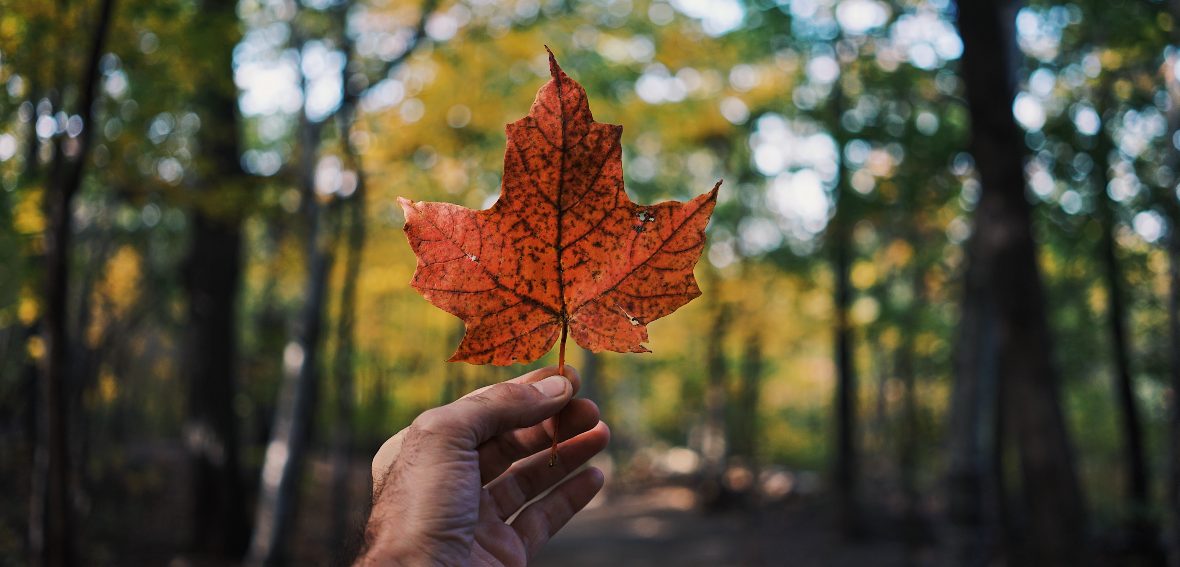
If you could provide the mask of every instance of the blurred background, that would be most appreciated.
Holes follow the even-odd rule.
[[[844,0],[0,0],[0,563],[128,565],[322,564],[349,560],[368,509],[369,459],[381,443],[425,409],[555,360],[505,368],[444,363],[464,331],[460,321],[431,306],[407,285],[416,263],[402,233],[397,196],[486,207],[498,196],[505,124],[524,116],[548,72],[544,43],[587,92],[597,121],[622,124],[626,188],[637,203],[689,198],[726,179],[697,274],[705,295],[650,327],[652,355],[570,354],[615,435],[608,453],[595,462],[609,475],[605,493],[541,554],[545,565],[1147,565],[1180,564],[1180,422],[1174,401],[1180,382],[1180,200],[1180,3],[1169,0],[986,1]]]

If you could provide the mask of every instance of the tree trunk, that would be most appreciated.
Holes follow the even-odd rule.
[[[332,435],[332,491],[333,499],[332,536],[330,540],[336,546],[346,543],[352,546],[354,537],[360,535],[354,528],[354,516],[349,497],[349,486],[353,440],[352,421],[354,412],[355,382],[354,378],[355,346],[356,285],[363,248],[363,204],[356,202],[348,204],[351,214],[349,236],[345,241],[346,255],[336,339],[337,349],[333,367],[336,402],[336,412]]]
[[[338,546],[348,542],[350,547],[354,535],[352,510],[349,497],[349,487],[352,439],[352,423],[354,396],[354,342],[356,306],[356,285],[363,248],[364,232],[363,217],[364,211],[362,202],[355,201],[349,204],[351,216],[346,248],[345,270],[340,299],[339,321],[337,327],[337,351],[334,363],[334,380],[336,400],[336,412],[333,436],[332,494],[333,498],[332,539],[333,545]],[[362,199],[358,181],[358,192],[352,199]]]
[[[964,43],[962,66],[972,125],[971,147],[983,186],[975,214],[975,228],[968,246],[968,300],[981,301],[992,308],[981,313],[984,330],[994,325],[995,350],[979,351],[979,360],[996,359],[1005,421],[1009,423],[1020,461],[1026,540],[1030,560],[1038,565],[1077,565],[1082,563],[1086,546],[1084,508],[1058,395],[1057,375],[1052,363],[1052,348],[1031,225],[1031,209],[1025,193],[1023,138],[1011,115],[1017,50],[1013,31],[1018,3],[1008,0],[989,2],[959,2],[958,26]],[[986,337],[980,343],[992,347]]]
[[[52,566],[73,564],[76,558],[72,522],[71,468],[68,435],[69,415],[68,377],[71,369],[68,321],[68,289],[70,281],[70,266],[72,226],[72,203],[81,186],[95,129],[100,63],[113,17],[114,0],[101,0],[84,67],[77,85],[80,91],[76,111],[82,117],[84,126],[72,155],[67,155],[61,144],[56,144],[53,169],[48,182],[45,202],[48,224],[45,236],[45,314],[42,324],[46,352],[43,364],[43,441],[38,448],[35,460],[35,477],[32,510],[32,562]]]
[[[342,205],[348,213],[348,230],[344,245],[344,274],[340,297],[339,321],[337,325],[337,351],[334,363],[334,373],[337,402],[336,421],[333,433],[333,465],[332,488],[333,499],[332,540],[337,546],[348,542],[350,548],[357,531],[352,529],[352,509],[349,504],[349,476],[353,436],[352,423],[354,397],[355,327],[357,287],[366,234],[366,179],[359,153],[351,141],[352,126],[355,121],[356,99],[347,89],[348,79],[346,75],[342,80],[342,105],[337,117],[338,132],[347,167],[356,174],[356,188],[348,201]],[[344,49],[346,56],[345,72],[350,71],[355,55],[352,40],[346,39]],[[338,24],[341,35],[347,39],[345,11],[340,9]]]
[[[42,365],[42,438],[37,449],[34,484],[45,493],[34,493],[33,515],[41,537],[34,530],[34,562],[52,566],[73,564],[75,560],[72,530],[72,498],[70,492],[70,474],[66,386],[70,367],[67,322],[67,290],[69,282],[69,267],[72,193],[66,185],[51,182],[47,202],[48,231],[46,235],[45,310],[42,329],[46,352]]]
[[[836,493],[839,527],[846,538],[858,538],[863,536],[859,487],[859,449],[857,440],[858,424],[857,398],[858,382],[854,359],[854,348],[849,311],[853,293],[849,277],[852,259],[851,229],[854,215],[851,209],[853,204],[843,152],[847,137],[841,124],[844,108],[842,81],[846,70],[842,67],[842,74],[833,85],[830,121],[828,127],[835,140],[840,161],[837,171],[835,193],[835,212],[828,229],[828,235],[834,281],[833,300],[833,347],[836,381],[834,406],[836,437],[833,480]]]
[[[309,444],[317,399],[318,352],[323,323],[323,310],[332,262],[332,243],[337,231],[332,227],[340,202],[334,202],[326,209],[318,202],[314,183],[324,122],[312,123],[303,109],[299,130],[301,203],[307,219],[307,264],[306,297],[296,328],[296,339],[284,352],[284,371],[272,433],[263,467],[259,499],[247,562],[254,565],[283,563],[294,525],[304,458]],[[356,198],[359,204],[364,192],[363,174],[356,149],[351,146],[350,134],[360,93],[349,88],[349,77],[344,77],[341,105],[336,114],[346,155],[357,176]],[[403,53],[385,63],[382,78],[405,61],[419,45],[429,15],[438,0],[426,0],[419,21]],[[346,28],[347,4],[337,7],[337,24],[346,54],[346,73],[352,73],[353,47]],[[354,220],[354,227],[362,227],[364,209],[357,204]],[[363,245],[363,229],[350,235],[350,244]],[[304,38],[296,30],[293,45],[300,54],[303,50]],[[360,247],[353,250],[357,264],[349,269],[359,270]],[[301,91],[307,93],[306,77],[301,77]],[[343,403],[352,404],[350,394]]]
[[[862,535],[859,487],[859,451],[856,437],[858,420],[857,401],[858,380],[853,360],[853,350],[849,312],[852,292],[849,279],[850,263],[850,237],[838,210],[833,229],[833,270],[835,278],[834,300],[834,348],[837,379],[835,406],[837,444],[835,458],[835,486],[837,493],[839,521],[843,533],[848,537],[858,537]]]
[[[303,465],[311,435],[311,426],[315,414],[319,339],[322,329],[323,308],[331,259],[330,251],[322,242],[315,222],[309,238],[309,259],[305,301],[299,319],[296,341],[290,343],[284,353],[284,373],[270,441],[265,456],[254,532],[251,540],[247,565],[271,565],[285,562],[288,544],[293,530]]]
[[[196,83],[202,85],[193,103],[201,122],[197,143],[200,168],[194,173],[195,200],[191,218],[191,243],[182,268],[188,300],[188,325],[183,337],[184,378],[189,390],[185,435],[191,467],[192,531],[190,544],[195,552],[226,558],[241,556],[248,531],[244,506],[244,491],[240,477],[238,421],[233,410],[237,369],[237,302],[241,279],[241,212],[230,204],[244,200],[246,178],[240,166],[240,128],[232,62],[234,48],[240,39],[235,0],[207,0],[193,23],[191,51],[200,58],[193,67]]]
[[[297,508],[304,461],[310,440],[317,399],[319,348],[323,325],[323,313],[332,258],[331,210],[322,206],[315,191],[315,170],[318,161],[323,123],[311,122],[305,111],[300,114],[299,151],[301,204],[307,221],[307,271],[305,283],[305,298],[296,324],[295,338],[284,351],[284,369],[274,421],[261,475],[260,494],[255,516],[255,527],[247,557],[247,565],[273,565],[285,562]],[[302,54],[304,41],[299,37],[295,42],[295,50]],[[307,84],[302,80],[302,92],[307,93]]]
[[[1126,495],[1129,507],[1129,542],[1134,553],[1158,557],[1157,530],[1150,517],[1149,487],[1150,480],[1144,452],[1142,426],[1131,371],[1131,360],[1121,273],[1118,262],[1116,237],[1117,225],[1115,204],[1106,190],[1109,180],[1108,155],[1115,149],[1104,125],[1098,133],[1095,151],[1099,165],[1096,169],[1094,192],[1101,229],[1100,257],[1103,263],[1105,284],[1107,291],[1107,322],[1110,334],[1113,359],[1113,379],[1126,476]],[[1108,119],[1109,92],[1103,84],[1098,110],[1104,121]]]
[[[949,431],[951,453],[948,474],[948,508],[952,526],[952,547],[960,565],[989,566],[999,535],[1002,517],[999,506],[1002,502],[998,463],[1001,451],[998,365],[995,356],[997,338],[994,311],[975,268],[968,265],[957,342],[954,355],[954,380],[952,386]]]

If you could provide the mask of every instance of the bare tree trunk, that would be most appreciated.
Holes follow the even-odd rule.
[[[1094,187],[1099,222],[1101,226],[1100,256],[1103,262],[1105,283],[1107,290],[1107,320],[1113,354],[1113,380],[1126,474],[1126,494],[1130,511],[1129,532],[1131,551],[1146,557],[1158,557],[1157,528],[1150,517],[1149,487],[1150,479],[1144,451],[1141,421],[1131,371],[1131,360],[1121,273],[1118,262],[1116,237],[1117,225],[1115,206],[1106,189],[1110,179],[1108,157],[1114,147],[1105,127],[1098,132],[1095,153],[1099,160]],[[1098,95],[1100,115],[1104,121],[1110,118],[1108,114],[1110,97],[1107,85],[1102,85]]]
[[[858,421],[857,402],[858,381],[853,359],[853,349],[849,313],[852,293],[849,279],[850,261],[850,242],[847,228],[842,226],[846,221],[839,218],[833,221],[833,271],[835,276],[834,327],[834,348],[837,377],[835,407],[836,430],[835,485],[837,493],[839,521],[842,530],[847,537],[860,537],[862,533],[859,487],[859,452],[857,440]]]
[[[74,564],[72,528],[72,498],[70,492],[70,474],[66,385],[69,372],[69,350],[66,320],[71,227],[71,207],[73,196],[67,185],[51,182],[47,202],[48,231],[46,235],[45,308],[42,331],[46,349],[42,370],[43,441],[38,443],[35,476],[45,480],[34,483],[45,491],[44,495],[34,494],[40,501],[34,503],[33,513],[43,537],[34,539],[34,562],[52,566]]]
[[[324,122],[311,122],[304,108],[299,129],[301,202],[307,219],[307,263],[306,297],[296,330],[296,339],[284,353],[284,377],[280,386],[279,401],[263,468],[254,530],[247,559],[248,564],[267,565],[283,562],[293,527],[304,458],[310,439],[317,398],[318,351],[323,324],[323,307],[327,293],[327,279],[333,261],[332,244],[337,231],[331,224],[337,220],[339,202],[333,202],[327,210],[318,203],[314,188],[314,173],[318,160]],[[363,174],[356,149],[351,147],[350,133],[358,100],[363,93],[351,90],[351,77],[344,77],[342,103],[336,112],[346,155],[357,176],[357,197],[363,197]],[[428,17],[436,5],[436,0],[426,0],[418,23],[403,53],[385,63],[382,75],[387,75],[406,60],[420,44]],[[347,6],[338,6],[337,24],[346,54],[346,73],[360,72],[352,68],[354,53],[345,23]],[[294,45],[301,54],[305,39],[297,34]],[[301,90],[306,93],[306,78],[301,78]],[[376,84],[384,76],[366,83]],[[357,242],[363,244],[363,231]]]
[[[348,214],[345,247],[344,273],[340,298],[339,321],[337,325],[337,351],[334,363],[334,380],[337,398],[336,421],[333,433],[333,465],[332,488],[333,499],[332,540],[338,546],[347,541],[351,549],[354,534],[360,533],[351,529],[352,510],[349,504],[349,477],[353,436],[352,423],[354,396],[354,377],[355,326],[357,285],[366,237],[366,178],[358,149],[352,143],[351,135],[356,116],[357,94],[348,88],[348,76],[355,62],[355,49],[346,28],[346,11],[341,7],[337,23],[343,42],[346,56],[345,75],[342,79],[342,106],[337,115],[338,132],[347,168],[356,175],[356,186],[349,200],[342,205]]]
[[[333,453],[332,478],[333,512],[331,541],[339,543],[347,540],[350,532],[350,511],[348,491],[352,441],[352,423],[355,382],[354,378],[355,350],[354,334],[356,309],[356,284],[363,247],[363,228],[360,218],[364,215],[359,203],[351,203],[349,236],[345,241],[344,277],[340,297],[339,319],[336,338],[337,350],[333,366],[336,403],[336,413],[332,436]]]
[[[353,515],[349,497],[349,485],[353,439],[352,422],[354,411],[355,388],[354,384],[356,295],[357,280],[364,244],[364,207],[363,202],[355,201],[347,204],[350,214],[348,237],[345,241],[344,275],[341,292],[339,318],[336,341],[337,347],[333,370],[336,401],[336,413],[332,436],[333,453],[332,476],[333,511],[331,540],[335,545],[359,543],[359,532],[353,529]],[[361,199],[359,184],[364,182],[358,181],[358,192],[352,199]]]
[[[95,129],[100,64],[113,18],[114,0],[101,0],[84,66],[77,85],[80,91],[76,111],[82,117],[84,126],[71,153],[57,143],[45,201],[48,225],[45,237],[45,315],[42,323],[46,354],[43,364],[44,443],[36,452],[35,475],[43,479],[35,482],[44,492],[34,491],[32,518],[40,527],[33,529],[32,562],[52,566],[73,564],[76,560],[72,521],[71,469],[68,434],[69,397],[66,391],[71,368],[68,321],[68,289],[70,281],[70,266],[72,226],[72,203],[81,186]]]
[[[295,338],[284,351],[284,370],[271,435],[262,469],[259,500],[255,515],[255,524],[246,562],[251,565],[271,565],[285,562],[299,498],[300,481],[316,408],[320,338],[323,328],[323,309],[327,295],[327,278],[332,264],[330,214],[319,202],[315,190],[315,169],[318,161],[323,123],[312,122],[303,111],[299,129],[299,178],[302,206],[307,222],[307,273],[304,302],[295,328]],[[302,53],[303,39],[296,39],[296,50]],[[305,81],[301,81],[302,92],[307,92]]]
[[[274,421],[272,437],[268,445],[263,468],[258,507],[255,517],[255,530],[250,544],[247,565],[271,565],[284,562],[293,526],[303,465],[311,435],[311,426],[315,414],[319,339],[322,329],[323,308],[331,259],[330,253],[316,227],[309,238],[309,264],[305,303],[300,314],[296,341],[290,343],[284,353],[284,374]]]
[[[233,81],[232,51],[240,39],[235,0],[209,0],[201,7],[191,32],[193,54],[198,52],[200,61],[192,68],[201,87],[193,103],[202,125],[198,134],[198,163],[202,166],[195,174],[196,200],[191,216],[191,243],[182,267],[184,286],[188,296],[188,325],[183,337],[184,378],[189,390],[185,435],[192,474],[192,547],[195,551],[225,558],[241,556],[248,531],[240,472],[238,423],[233,409],[237,369],[237,303],[241,279],[241,212],[224,204],[247,197],[246,177],[240,166],[240,131],[236,87]]]
[[[1020,462],[1024,510],[1027,517],[1026,541],[1030,560],[1038,565],[1082,565],[1086,546],[1084,508],[1058,395],[1057,375],[1052,363],[1052,348],[1031,225],[1031,209],[1025,194],[1023,138],[1012,117],[1011,106],[1014,95],[1015,44],[1014,25],[1018,3],[1010,0],[987,2],[959,2],[958,26],[964,43],[962,66],[972,124],[971,148],[983,183],[975,215],[975,228],[969,244],[968,298],[994,307],[982,317],[995,317],[995,351],[980,353],[980,358],[996,358],[1005,421],[1010,420]]]
[[[835,281],[833,293],[833,347],[836,378],[834,409],[836,444],[833,460],[833,475],[837,504],[838,523],[845,537],[856,538],[863,536],[861,517],[859,485],[859,451],[857,439],[858,423],[857,399],[858,383],[853,357],[854,349],[849,311],[853,291],[849,280],[852,255],[850,237],[853,214],[851,210],[852,199],[842,152],[847,139],[840,121],[844,111],[843,89],[844,69],[833,86],[828,127],[836,142],[837,151],[841,157],[836,176],[835,201],[836,210],[828,229],[828,244],[831,255],[833,277]]]
[[[997,324],[988,297],[981,288],[984,283],[974,272],[979,271],[968,265],[959,328],[959,334],[954,356],[954,380],[952,387],[949,432],[951,453],[948,474],[948,507],[953,528],[952,544],[956,558],[961,565],[981,566],[990,564],[998,539],[1002,515],[998,506],[1002,501],[998,463],[1001,452],[998,364],[995,358]]]
[[[858,406],[858,380],[854,360],[854,348],[849,311],[853,293],[849,277],[852,258],[851,228],[853,223],[852,198],[842,151],[848,138],[841,123],[845,107],[842,82],[848,69],[842,67],[840,76],[834,83],[830,97],[831,105],[828,128],[835,140],[837,152],[840,156],[835,185],[835,213],[829,225],[827,236],[834,282],[833,299],[833,348],[836,379],[834,409],[836,445],[833,457],[833,477],[837,503],[838,524],[845,538],[858,538],[863,536],[859,487]]]

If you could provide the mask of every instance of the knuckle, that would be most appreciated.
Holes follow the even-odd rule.
[[[532,401],[539,394],[536,389],[529,385],[510,383],[499,383],[488,389],[484,394],[487,396],[490,403],[498,403],[515,404]]]
[[[490,389],[473,394],[462,400],[466,403],[474,405],[483,408],[488,408],[495,405],[495,398]]]
[[[526,404],[534,400],[532,395],[536,390],[530,386],[510,383],[500,383],[464,398],[462,402],[478,409],[479,413],[489,413],[500,414],[510,408]]]

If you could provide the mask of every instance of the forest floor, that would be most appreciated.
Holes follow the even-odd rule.
[[[775,499],[731,497],[723,510],[709,512],[688,478],[638,481],[610,478],[605,491],[546,545],[533,564],[544,567],[747,566],[844,566],[920,567],[954,564],[948,553],[948,528],[935,507],[923,511],[924,520],[913,531],[923,538],[907,546],[900,499],[882,483],[866,483],[877,499],[866,503],[862,514],[863,536],[851,541],[840,533],[832,500],[798,482],[796,490]],[[80,552],[89,565],[168,565],[192,567],[222,567],[236,563],[187,554],[191,501],[185,451],[174,443],[137,444],[133,450],[112,452],[108,466],[96,471],[79,509]],[[347,564],[359,538],[368,508],[369,474],[367,460],[357,459],[352,468],[348,526],[343,542],[332,527],[331,468],[325,454],[310,458],[299,516],[292,539],[292,563],[298,565]],[[0,494],[0,566],[22,556],[24,498],[28,493],[28,471],[14,471],[2,466],[6,474],[16,472],[14,490]],[[1148,565],[1106,550],[1093,556],[1095,565]]]
[[[543,567],[630,567],[667,566],[688,567],[831,566],[927,567],[956,564],[949,554],[949,528],[937,508],[928,502],[914,531],[921,538],[907,546],[900,497],[880,483],[866,482],[866,494],[877,495],[862,506],[862,537],[848,539],[839,531],[835,504],[823,493],[807,487],[805,472],[796,475],[796,489],[775,499],[731,496],[722,510],[708,511],[690,478],[632,480],[608,477],[607,489],[548,543],[532,564]],[[184,451],[174,443],[139,444],[134,450],[119,453],[105,473],[96,475],[80,516],[81,553],[87,565],[167,565],[179,567],[229,567],[238,563],[186,553],[191,509],[187,462]],[[368,508],[369,476],[367,459],[353,461],[348,526],[343,539],[332,528],[331,466],[325,454],[316,454],[310,459],[292,544],[291,565],[347,565],[358,541]],[[17,490],[0,495],[6,513],[0,525],[0,566],[19,558],[22,533],[20,507],[28,482],[18,482]],[[1146,565],[1100,547],[1092,557],[1094,565]]]
[[[821,493],[794,494],[772,502],[734,504],[724,511],[704,512],[697,491],[684,482],[610,482],[603,494],[550,541],[533,564],[543,566],[750,566],[773,565],[806,566],[920,566],[944,564],[936,547],[917,548],[910,554],[899,536],[895,514],[871,513],[866,516],[866,537],[848,542],[838,531],[833,507]],[[190,502],[184,452],[169,443],[141,447],[122,458],[117,473],[93,493],[96,497],[82,520],[85,543],[81,552],[93,565],[163,564],[183,566],[220,566],[228,563],[185,553]],[[293,563],[303,565],[346,564],[367,512],[368,490],[367,462],[354,462],[351,483],[350,542],[332,541],[330,467],[323,455],[314,455],[309,464],[292,551]]]
[[[867,506],[866,536],[850,542],[839,533],[832,504],[820,493],[795,494],[772,502],[752,503],[734,500],[726,511],[704,512],[697,491],[684,482],[608,483],[607,490],[548,543],[532,565],[580,567],[709,566],[923,566],[948,564],[937,546],[917,547],[910,553],[899,536],[897,514],[881,512],[881,506]],[[81,519],[82,553],[89,565],[127,565],[226,566],[234,564],[186,553],[191,494],[187,489],[187,468],[183,450],[171,443],[144,444],[121,456],[111,475],[97,482]],[[368,461],[357,460],[352,467],[349,542],[332,541],[330,467],[324,455],[314,455],[309,464],[291,557],[295,565],[346,564],[357,542],[368,508]],[[0,530],[0,564],[19,547],[18,530]]]
[[[542,551],[533,565],[578,567],[583,566],[636,567],[675,565],[680,566],[890,566],[943,564],[934,548],[916,548],[911,554],[898,539],[870,529],[865,537],[849,542],[836,528],[836,517],[821,497],[801,497],[770,505],[712,513],[702,512],[696,502],[696,493],[685,486],[647,487],[629,494],[616,494],[579,514]],[[887,519],[872,522],[889,531]]]

